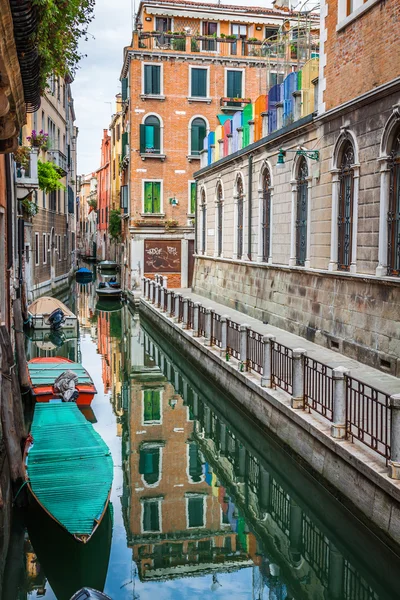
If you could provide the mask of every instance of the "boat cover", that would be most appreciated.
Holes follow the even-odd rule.
[[[50,315],[53,311],[57,309],[61,309],[65,316],[71,317],[75,317],[74,313],[66,306],[59,300],[55,298],[43,296],[34,301],[28,308],[28,310],[33,316],[42,315]]]
[[[93,384],[92,379],[84,367],[79,363],[72,363],[63,361],[57,362],[37,362],[29,361],[28,366],[29,374],[31,381],[33,387],[44,385],[52,386],[57,378],[65,372],[66,368],[74,372],[78,379],[78,384]]]
[[[93,275],[92,271],[84,267],[82,267],[76,271],[76,274],[85,275]]]
[[[79,393],[76,388],[79,382],[78,378],[74,372],[70,370],[67,370],[57,378],[54,383],[54,390],[60,393],[63,401],[67,402],[76,401],[79,395]]]
[[[107,504],[113,478],[113,462],[109,448],[79,410],[75,403],[36,404],[31,433],[33,440],[27,459],[27,473],[32,491],[40,503],[51,516],[60,523],[73,535],[90,536],[103,513]]]

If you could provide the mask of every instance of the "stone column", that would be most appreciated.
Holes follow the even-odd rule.
[[[221,348],[220,352],[221,356],[225,355],[227,351],[227,326],[228,318],[226,315],[222,315],[221,318]]]
[[[225,140],[222,139],[218,140],[219,154],[219,159],[220,159],[224,157],[224,141]]]
[[[249,142],[250,144],[254,143],[255,139],[255,122],[254,120],[250,120],[248,123],[249,127]]]
[[[201,304],[197,302],[195,302],[193,312],[194,310],[193,323],[193,336],[198,338],[199,334],[199,312]]]
[[[207,167],[208,163],[208,150],[206,149],[204,149],[200,151],[200,168],[204,168]]]
[[[143,276],[141,279],[141,292],[142,296],[145,296],[145,286],[146,278]]]
[[[292,201],[291,210],[290,247],[290,251],[289,266],[296,266],[296,226],[295,228],[296,220],[297,196],[297,181],[292,179],[291,184],[291,193]]]
[[[332,373],[333,381],[333,421],[331,427],[331,436],[337,439],[344,439],[346,435],[346,376],[350,376],[350,370],[344,367],[339,366],[339,367],[333,369]]]
[[[238,150],[241,150],[243,147],[243,127],[239,127],[237,128],[238,134]]]
[[[211,320],[212,312],[210,308],[206,308],[205,315],[205,345],[210,346],[211,344]]]
[[[174,307],[174,316],[176,321],[178,321],[179,317],[179,302],[182,295],[182,294],[177,293],[179,294],[175,294],[175,297],[174,302],[175,300]]]
[[[165,289],[164,287],[160,287],[160,310],[163,311],[164,311],[165,293]]]
[[[353,165],[354,180],[353,181],[353,204],[352,227],[352,245],[351,256],[350,273],[357,273],[357,243],[358,221],[359,188],[360,180],[360,165]]]
[[[239,326],[240,337],[240,341],[239,345],[240,349],[240,360],[239,364],[241,370],[248,370],[247,361],[247,336],[248,324],[243,324]]]
[[[167,301],[167,316],[171,317],[172,315],[172,306],[173,292],[171,292],[168,294]]]
[[[228,144],[228,155],[232,154],[233,148],[233,134],[227,134]]]
[[[339,169],[334,169],[330,171],[332,175],[332,201],[331,224],[331,238],[330,261],[328,267],[328,271],[336,271],[338,262],[338,216],[339,194]]]
[[[278,102],[276,103],[277,119],[277,130],[281,129],[283,126],[283,102]]]
[[[376,275],[379,277],[387,276],[388,248],[387,244],[388,240],[388,225],[387,221],[389,198],[390,172],[388,161],[388,157],[383,157],[379,159],[380,163],[380,200],[379,204],[380,208],[379,223],[378,263],[376,270]]]
[[[210,146],[211,152],[211,163],[214,163],[215,161],[215,144],[211,144]]]
[[[268,334],[264,336],[263,335],[264,354],[263,369],[263,373],[261,381],[261,385],[264,387],[271,387],[272,381],[272,377],[271,368],[272,364],[271,361],[272,347],[272,343],[276,341],[276,337],[272,334]]]
[[[162,279],[163,279],[162,283],[164,288],[167,289],[168,289],[168,278],[167,276],[163,276]]]
[[[188,328],[188,304],[189,300],[188,298],[184,298],[183,301],[183,328],[186,329]]]
[[[311,218],[312,196],[312,176],[307,177],[307,221],[306,244],[306,253],[305,263],[304,265],[308,270],[311,266],[310,255],[311,257]]]
[[[268,135],[269,121],[269,113],[267,112],[263,112],[261,113],[262,121],[262,137],[266,137]]]
[[[292,383],[293,391],[292,389],[291,407],[295,409],[304,409],[304,357],[307,351],[301,348],[297,348],[292,350],[293,366]]]
[[[389,476],[393,479],[400,479],[400,394],[396,394],[391,396],[389,402],[390,410],[390,442],[391,458],[389,462]]]
[[[150,302],[154,304],[155,292],[155,283],[152,279],[152,281],[150,281]]]

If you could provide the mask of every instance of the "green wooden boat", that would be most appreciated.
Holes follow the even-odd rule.
[[[86,543],[96,530],[102,519],[108,506],[113,476],[113,464],[110,450],[99,435],[81,413],[75,403],[36,404],[31,432],[25,448],[24,461],[27,484],[36,500],[51,517],[79,541]]]

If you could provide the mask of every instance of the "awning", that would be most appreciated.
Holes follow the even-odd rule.
[[[267,25],[268,24],[281,26],[283,20],[286,18],[283,12],[281,17],[277,17],[266,15],[255,14],[247,16],[234,12],[230,13],[225,7],[225,13],[217,14],[214,6],[210,5],[210,10],[202,12],[195,9],[191,10],[187,8],[175,9],[164,6],[157,8],[159,7],[146,6],[146,14],[159,16],[170,17],[189,18],[193,19],[219,21],[225,21],[242,23],[259,24]],[[294,17],[293,21],[297,21]]]

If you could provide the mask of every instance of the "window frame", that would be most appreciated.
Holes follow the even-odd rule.
[[[35,232],[35,266],[39,266],[40,262],[40,249],[39,232]]]
[[[208,66],[189,65],[189,73],[188,90],[188,94],[190,101],[203,102],[211,102],[210,91],[210,67]],[[194,96],[192,92],[192,74],[193,70],[201,70],[206,71],[206,96]]]
[[[42,235],[44,240],[42,258],[42,264],[45,265],[47,264],[47,253],[48,247],[47,249],[48,243],[48,235],[47,233],[43,233]]]
[[[155,62],[147,61],[142,63],[142,75],[141,79],[142,83],[141,88],[141,95],[146,98],[163,99],[165,98],[164,91],[164,64],[161,62]],[[146,66],[150,66],[154,67],[155,66],[160,68],[160,94],[147,94],[145,91],[146,88],[145,83],[145,78]]]
[[[189,156],[192,160],[192,158],[196,159],[200,159],[200,153],[202,152],[203,148],[198,149],[198,154],[194,154],[192,148],[192,132],[193,124],[196,119],[200,119],[204,121],[205,125],[205,135],[204,139],[206,139],[208,135],[209,131],[209,124],[206,118],[201,115],[194,115],[191,119],[189,123]]]
[[[143,534],[150,533],[162,533],[162,504],[163,496],[154,498],[148,497],[140,499],[141,507],[141,530]],[[158,505],[158,510],[159,530],[147,530],[144,526],[145,506],[146,502],[148,504],[153,503]]]
[[[245,69],[241,68],[229,67],[225,67],[224,72],[224,97],[228,97],[228,72],[241,72],[242,74],[242,87],[241,94],[240,98],[245,98],[246,88],[246,73]]]
[[[163,191],[164,193],[163,186],[163,179],[142,179],[142,216],[152,216],[156,215],[159,216],[163,216],[164,214]],[[145,199],[144,195],[145,191],[145,183],[160,183],[160,213],[151,213],[145,212]]]
[[[188,180],[188,210],[187,215],[190,217],[194,218],[195,216],[195,211],[193,212],[190,211],[191,207],[191,191],[193,183],[195,186],[196,184],[196,180]],[[197,197],[196,200],[197,202]]]
[[[164,160],[165,159],[164,148],[164,140],[163,136],[164,130],[164,125],[163,120],[159,114],[155,113],[148,113],[143,116],[141,125],[146,127],[146,120],[150,117],[154,117],[158,119],[159,123],[160,152],[156,153],[148,152],[150,153],[141,152],[142,149],[141,144],[141,129],[139,126],[139,150],[141,158],[156,158]]]
[[[187,492],[185,495],[185,501],[186,523],[188,530],[201,529],[205,528],[207,523],[207,495],[203,493],[197,493]],[[190,525],[189,516],[189,500],[198,500],[202,498],[203,506],[203,525],[193,525],[195,526]]]

